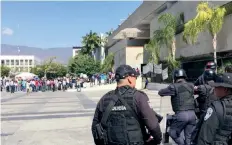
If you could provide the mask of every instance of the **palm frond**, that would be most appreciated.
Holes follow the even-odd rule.
[[[213,15],[210,21],[209,26],[209,30],[212,34],[213,35],[218,33],[221,29],[224,21],[224,17],[226,13],[226,9],[225,8],[221,8],[219,7],[213,10]]]

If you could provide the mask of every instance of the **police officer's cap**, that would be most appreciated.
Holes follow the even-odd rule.
[[[173,76],[174,79],[181,78],[187,78],[186,72],[182,69],[176,69],[175,71],[174,69]]]
[[[116,70],[115,76],[116,80],[123,79],[129,76],[132,76],[137,77],[138,75],[139,74],[135,71],[136,70],[131,67],[132,66],[126,65],[120,65]]]
[[[232,73],[226,73],[216,76],[215,82],[209,82],[209,86],[210,85],[214,87],[219,87],[232,88]]]

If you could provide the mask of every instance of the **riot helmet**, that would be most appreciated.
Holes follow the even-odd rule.
[[[205,70],[203,74],[205,82],[206,81],[210,81],[214,80],[215,76],[216,75],[214,70],[210,69],[206,70]]]
[[[214,71],[216,70],[216,63],[214,62],[208,62],[205,67],[205,71],[206,70],[210,69]]]
[[[181,69],[177,69],[173,71],[173,80],[176,81],[178,79],[182,79],[180,78],[185,79],[187,78],[187,76],[185,70]]]

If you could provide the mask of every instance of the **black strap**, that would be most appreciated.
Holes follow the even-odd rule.
[[[138,122],[139,121],[138,116],[134,110],[130,107],[122,97],[119,98],[119,99],[124,106],[125,104],[125,106],[131,113],[135,118]]]
[[[105,128],[107,125],[107,120],[109,116],[111,111],[118,99],[118,97],[113,96],[112,99],[114,100],[111,100],[104,113],[103,114],[101,121],[101,123]]]
[[[193,94],[193,90],[189,88],[190,87],[186,84],[183,84],[183,87],[188,90],[191,94]]]

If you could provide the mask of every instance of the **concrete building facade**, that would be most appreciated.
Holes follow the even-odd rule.
[[[158,17],[162,14],[166,13],[170,13],[177,17],[180,13],[184,13],[184,21],[186,22],[196,16],[196,8],[199,2],[200,1],[144,1],[108,38],[108,42],[106,46],[107,53],[114,52],[115,54],[115,67],[117,67],[121,64],[129,64],[133,66],[149,62],[145,52],[142,60],[136,60],[139,58],[133,57],[137,54],[143,52],[143,47],[153,36],[153,32],[161,27],[158,22]],[[194,59],[198,57],[207,56],[212,57],[213,55],[212,36],[207,32],[201,33],[195,45],[190,45],[185,43],[182,38],[182,32],[176,35],[176,58],[184,57],[189,58],[194,57]],[[218,35],[217,53],[223,52],[232,51],[232,31],[231,27],[232,21],[232,14],[230,14],[225,17],[224,23],[222,29]],[[118,36],[124,30],[130,28],[135,28],[141,31],[135,36],[118,39],[114,37]],[[168,48],[160,48],[160,55],[161,61],[165,60],[165,59],[168,54]],[[211,1],[210,5],[220,6],[232,2],[226,1]],[[140,47],[142,49],[137,49]]]
[[[77,46],[73,47],[72,51],[74,51],[72,53],[74,58],[77,54],[78,56],[78,54],[80,51],[82,47],[78,47]]]
[[[93,50],[93,55],[94,59],[100,61],[101,63],[102,64],[103,64],[105,57],[105,46],[104,48],[105,44],[104,43],[106,42],[102,41],[101,42],[101,47],[97,48],[95,48],[94,52]],[[100,36],[101,40],[107,39],[106,38],[106,36],[105,35],[101,33]]]
[[[11,72],[30,72],[31,68],[33,68],[38,61],[36,61],[35,56],[31,55],[1,55],[0,61],[1,59],[1,65],[3,65],[9,67],[11,70]]]

